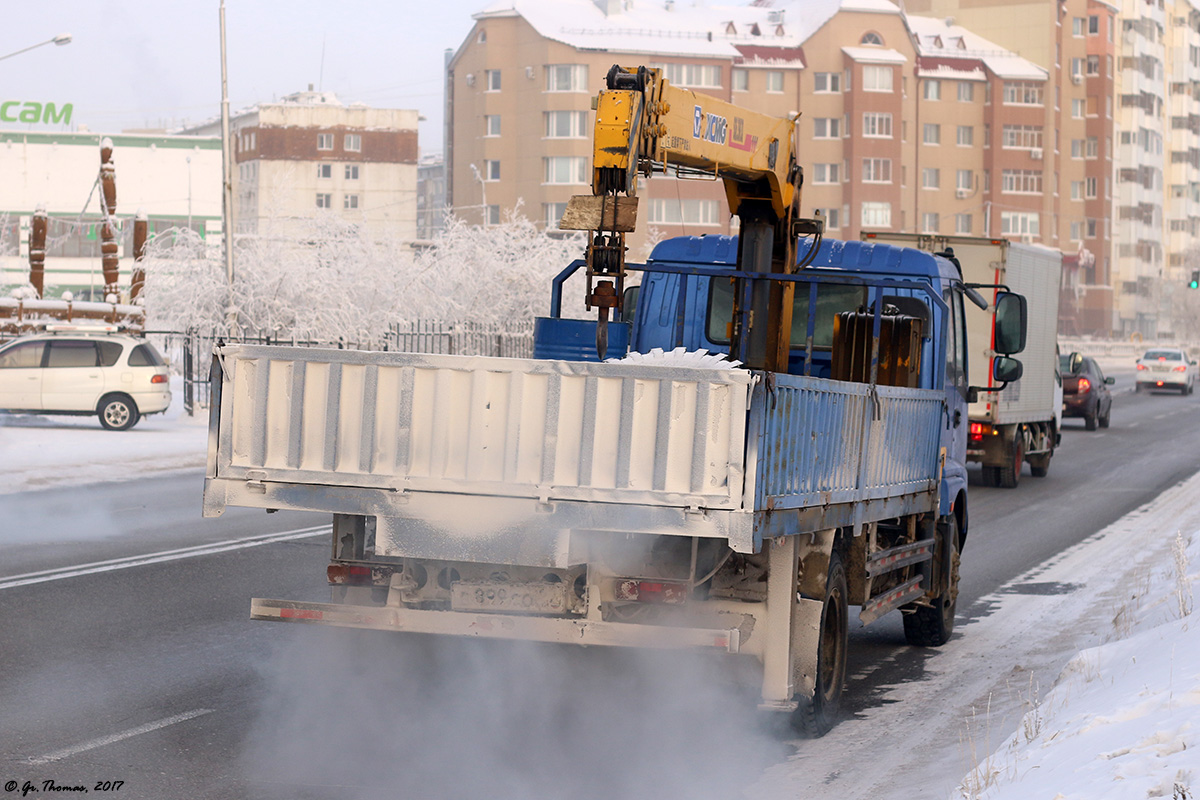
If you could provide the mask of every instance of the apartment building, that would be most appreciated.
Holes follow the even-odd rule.
[[[417,234],[417,110],[377,109],[358,104],[345,105],[332,93],[310,89],[235,114],[230,122],[234,161],[234,228],[237,233],[304,236],[316,215],[329,215],[363,227],[372,235],[412,241]],[[184,133],[219,135],[220,121],[210,121]]]
[[[1187,297],[1185,286],[1192,270],[1200,268],[1200,11],[1189,2],[1174,3],[1168,8],[1166,34],[1167,113],[1170,121],[1166,133],[1167,159],[1164,197],[1167,226],[1167,255],[1163,296],[1160,306],[1160,333],[1164,330],[1163,319],[1168,320],[1173,333],[1185,334],[1192,326],[1180,325],[1179,315],[1188,313],[1184,302]]]
[[[590,192],[591,102],[611,64],[660,66],[670,81],[775,116],[800,114],[800,159],[805,170],[804,213],[823,212],[830,235],[853,239],[866,229],[1008,236],[1062,248],[1077,265],[1102,248],[1105,229],[1086,224],[1086,189],[1079,188],[1078,209],[1065,205],[1071,186],[1086,187],[1085,103],[1065,103],[1053,72],[947,19],[906,15],[890,0],[813,0],[747,5],[683,4],[665,0],[503,0],[475,15],[475,27],[447,64],[447,201],[453,212],[473,222],[495,221],[514,206],[553,229],[570,195]],[[637,234],[629,238],[635,259],[659,236],[732,232],[721,186],[715,182],[656,177],[643,186]],[[1058,158],[1078,139],[1079,159]],[[1080,83],[1070,81],[1070,100],[1085,97]],[[1077,59],[1085,64],[1082,38]]]

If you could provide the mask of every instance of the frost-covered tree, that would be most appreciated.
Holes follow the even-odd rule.
[[[391,324],[420,320],[497,324],[548,314],[552,277],[584,252],[582,237],[555,238],[542,232],[530,221],[514,213],[500,225],[476,228],[453,218],[430,248],[414,253],[408,242],[370,237],[361,229],[329,214],[313,218],[303,242],[292,236],[259,235],[239,237],[235,251],[234,284],[230,292],[220,250],[206,245],[195,232],[177,229],[158,234],[147,248],[145,300],[152,327],[212,329],[228,336],[232,318],[242,331],[267,332],[286,338],[360,342],[378,340]],[[568,283],[563,305],[564,315],[583,316],[583,274]]]

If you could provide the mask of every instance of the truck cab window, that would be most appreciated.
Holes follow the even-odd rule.
[[[968,377],[965,348],[966,339],[964,326],[965,320],[961,292],[952,289],[947,291],[945,299],[949,308],[948,320],[949,326],[949,335],[946,342],[947,372],[947,382],[952,383],[965,398],[967,394]]]
[[[834,318],[840,312],[859,308],[865,304],[864,291],[861,287],[837,284],[819,284],[815,309],[814,348],[828,350],[832,347]],[[707,338],[714,343],[728,344],[730,340],[733,300],[733,280],[724,278],[713,278],[710,283],[707,323]],[[811,283],[798,282],[794,291],[792,324],[790,338],[791,348],[803,348],[806,342]]]

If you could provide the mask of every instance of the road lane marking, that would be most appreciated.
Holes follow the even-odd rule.
[[[196,718],[213,712],[213,709],[198,709],[166,718],[115,734],[90,740],[86,742],[38,757],[29,759],[30,764],[45,764],[60,761],[74,755],[124,740],[136,736]]]
[[[314,537],[327,534],[332,530],[330,525],[314,527],[238,539],[129,557],[16,575],[0,580],[0,590],[62,579],[118,570],[199,556],[215,554],[280,542]]]

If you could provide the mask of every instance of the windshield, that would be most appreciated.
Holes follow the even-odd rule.
[[[1181,351],[1161,350],[1152,350],[1146,352],[1141,360],[1158,360],[1179,361],[1183,360]]]

